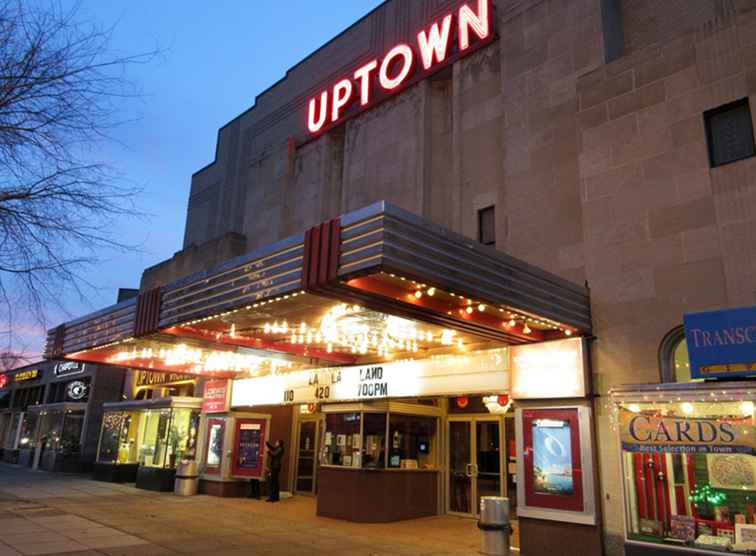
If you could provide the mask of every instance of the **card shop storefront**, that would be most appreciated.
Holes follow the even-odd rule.
[[[685,354],[676,363],[690,368],[689,383],[626,386],[612,391],[613,415],[618,437],[623,477],[628,555],[698,554],[726,551],[744,554],[756,552],[756,423],[755,419],[756,385],[752,382],[756,374],[756,307],[743,308],[685,315]]]
[[[203,492],[239,495],[241,480],[261,477],[265,440],[280,439],[290,448],[281,475],[282,489],[316,496],[319,514],[357,521],[388,521],[447,512],[476,516],[480,496],[503,493],[516,503],[523,546],[560,524],[565,535],[600,547],[600,526],[595,505],[595,474],[587,338],[592,334],[588,290],[439,227],[386,203],[377,203],[206,271],[141,294],[136,298],[49,332],[48,354],[154,371],[202,375],[205,400],[198,442]]]

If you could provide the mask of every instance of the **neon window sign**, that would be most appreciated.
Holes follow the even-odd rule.
[[[398,44],[389,49],[381,59],[372,59],[358,68],[350,75],[344,76],[333,85],[315,94],[307,103],[307,129],[311,135],[319,134],[434,73],[491,42],[494,38],[491,0],[474,0],[463,3],[456,12],[447,14],[434,21],[417,33],[415,40]]]

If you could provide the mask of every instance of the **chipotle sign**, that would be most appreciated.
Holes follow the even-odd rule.
[[[457,10],[441,16],[418,31],[413,40],[395,45],[380,58],[373,58],[310,99],[307,105],[307,129],[311,135],[318,134],[374,105],[487,44],[494,38],[491,0],[473,0],[462,3]]]

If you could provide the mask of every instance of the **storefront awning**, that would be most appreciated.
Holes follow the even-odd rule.
[[[542,341],[591,334],[590,302],[587,289],[435,225],[387,203],[377,203],[232,260],[209,271],[194,274],[88,316],[64,324],[48,332],[46,356],[156,370],[220,376],[254,376],[280,370],[367,363]]]

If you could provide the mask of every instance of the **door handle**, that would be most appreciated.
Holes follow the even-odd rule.
[[[477,478],[479,474],[479,469],[477,464],[469,464],[471,465],[472,473],[471,477]]]
[[[469,463],[465,465],[465,473],[466,477],[470,478],[473,476],[472,473],[472,464]]]

